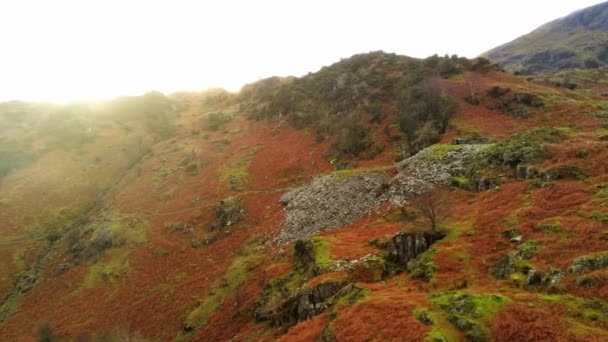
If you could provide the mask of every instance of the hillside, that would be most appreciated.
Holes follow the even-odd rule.
[[[0,128],[8,153],[33,156],[8,167],[0,180],[1,275],[0,341],[30,341],[50,337],[63,341],[352,341],[561,340],[588,341],[608,339],[608,163],[607,84],[593,82],[573,90],[528,81],[501,71],[484,59],[433,56],[423,60],[374,51],[348,58],[300,78],[269,78],[246,86],[236,95],[219,90],[166,96],[158,94],[86,105],[93,113],[67,116],[86,127],[59,131],[93,134],[75,144],[50,144],[53,133],[29,128],[54,118],[31,104],[4,104],[3,118],[28,108],[33,118],[17,126],[4,119]]]
[[[575,12],[563,18],[557,19],[538,28],[530,33],[491,50],[484,54],[494,62],[500,64],[510,71],[518,72],[524,74],[550,73],[566,69],[580,68],[585,69],[593,69],[608,65],[608,1]]]

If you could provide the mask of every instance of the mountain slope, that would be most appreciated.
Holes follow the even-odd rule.
[[[493,61],[500,64],[510,71],[516,71],[524,74],[549,73],[565,69],[580,68],[590,69],[608,65],[608,1],[575,12],[565,17],[550,22],[523,36],[489,51],[484,54]]]
[[[38,276],[27,289],[7,284],[14,291],[0,306],[0,340],[33,341],[39,324],[66,340],[233,341],[390,340],[603,340],[607,339],[608,269],[603,260],[608,244],[606,237],[607,127],[601,95],[608,87],[582,93],[530,83],[479,61],[435,57],[423,61],[380,52],[355,56],[302,78],[271,78],[248,86],[240,93],[189,94],[187,104],[171,115],[176,127],[174,135],[146,143],[149,152],[92,205],[92,210],[42,247],[49,250],[38,263]],[[415,197],[431,185],[448,208],[433,233]],[[23,166],[8,177],[26,178],[31,166]],[[408,255],[407,242],[417,246],[415,255]],[[452,146],[451,141],[484,144]],[[445,132],[435,120],[446,118]],[[465,162],[460,151],[473,151]],[[361,140],[371,142],[354,150]],[[31,202],[34,209],[48,204]],[[375,143],[383,146],[368,154]]]

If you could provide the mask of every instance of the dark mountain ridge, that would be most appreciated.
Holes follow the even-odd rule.
[[[541,26],[530,33],[491,50],[483,55],[500,64],[510,71],[526,74],[549,73],[567,69],[579,68],[593,69],[608,65],[608,1],[575,12],[565,17],[557,19]]]

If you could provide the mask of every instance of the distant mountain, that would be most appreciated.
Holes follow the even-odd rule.
[[[565,69],[578,68],[591,69],[608,65],[608,1],[575,12],[565,17],[550,22],[538,28],[530,33],[491,50],[484,54],[494,62],[501,64],[508,70],[525,74],[553,72]]]

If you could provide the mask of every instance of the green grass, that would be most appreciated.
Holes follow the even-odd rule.
[[[593,321],[608,322],[608,315],[606,315],[606,310],[608,310],[608,304],[601,300],[597,299],[592,299],[582,298],[570,295],[547,294],[545,295],[539,295],[538,298],[548,303],[562,305],[566,308],[566,315],[577,320],[583,319],[589,321]]]
[[[470,186],[471,180],[464,176],[452,176],[452,183],[456,186],[460,188],[466,189]]]
[[[87,273],[84,278],[83,283],[83,288],[92,288],[98,285],[102,282],[112,282],[120,277],[127,276],[131,271],[131,269],[128,257],[130,250],[126,248],[118,248],[108,251],[103,260],[97,262],[89,266]]]

